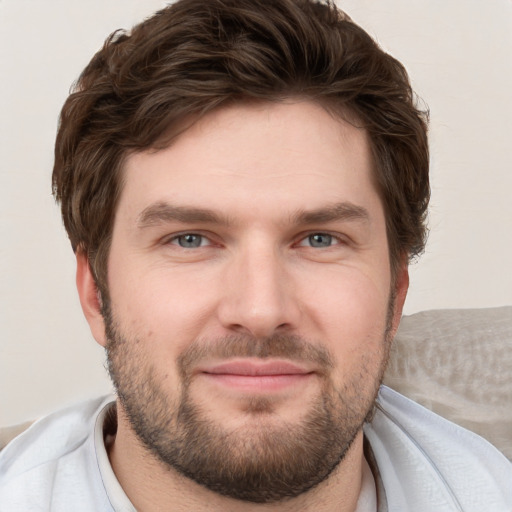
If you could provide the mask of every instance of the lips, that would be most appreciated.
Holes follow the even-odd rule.
[[[273,360],[269,361],[245,360],[236,360],[203,367],[200,371],[215,375],[224,374],[250,376],[292,375],[306,374],[312,371],[301,366],[288,361]]]
[[[236,360],[204,366],[200,368],[198,373],[211,381],[223,386],[227,386],[231,388],[236,388],[242,391],[260,391],[265,392],[278,391],[290,386],[296,385],[313,375],[314,372],[304,366],[287,361],[279,360],[266,361],[254,360]]]

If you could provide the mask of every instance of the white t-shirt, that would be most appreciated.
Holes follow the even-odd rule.
[[[393,512],[512,512],[512,464],[501,453],[480,437],[442,418],[384,386],[379,393],[375,415],[371,423],[364,426],[367,454],[377,481],[375,482],[368,467],[364,470],[362,490],[357,512]],[[105,420],[113,403],[112,396],[87,402],[53,414],[38,421],[0,452],[0,512],[37,511],[68,512],[131,512],[135,511],[115,476],[106,453],[104,437]]]

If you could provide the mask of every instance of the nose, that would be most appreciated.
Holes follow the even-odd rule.
[[[290,332],[297,328],[300,315],[299,303],[295,294],[295,287],[284,257],[278,251],[267,246],[256,248],[254,245],[233,258],[226,270],[223,294],[218,309],[219,319],[224,328],[232,332],[249,334],[257,338],[263,338],[279,332]]]

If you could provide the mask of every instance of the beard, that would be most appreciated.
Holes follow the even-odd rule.
[[[131,428],[142,443],[165,468],[176,471],[212,491],[239,500],[257,503],[272,503],[298,496],[324,481],[344,458],[365,422],[371,415],[389,353],[388,329],[383,333],[380,354],[362,354],[359,363],[341,385],[335,386],[331,376],[335,363],[329,351],[317,343],[313,343],[295,335],[278,335],[263,339],[240,335],[211,340],[196,340],[176,360],[181,386],[173,395],[165,387],[154,364],[149,359],[149,346],[144,352],[144,340],[123,333],[106,307],[104,313],[108,343],[106,348],[109,373]],[[209,357],[222,359],[234,357],[285,358],[293,361],[313,363],[318,370],[321,386],[314,399],[303,405],[307,410],[300,421],[288,422],[275,413],[279,406],[272,397],[258,396],[246,397],[241,413],[249,419],[241,427],[229,429],[220,422],[208,417],[200,400],[195,399],[191,390],[193,383],[192,371],[199,361]]]

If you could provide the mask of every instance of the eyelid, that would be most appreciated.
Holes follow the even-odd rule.
[[[183,231],[167,235],[161,238],[161,245],[174,245],[183,249],[186,248],[180,247],[177,242],[178,238],[190,235],[201,237],[203,240],[209,242],[205,244],[203,242],[198,248],[211,246],[216,244],[211,233],[206,233],[200,230],[183,230]]]
[[[182,231],[166,235],[159,240],[162,245],[175,245],[180,247],[176,241],[181,237],[188,235],[198,236],[204,239],[208,243],[204,244],[203,243],[198,247],[207,247],[216,245],[220,245],[220,241],[215,241],[216,237],[213,233],[200,230],[184,230]],[[307,247],[307,244],[302,245],[309,237],[318,234],[331,236],[336,243],[326,248],[341,245],[346,245],[351,242],[350,238],[346,235],[336,232],[318,229],[319,230],[310,230],[301,233],[295,237],[295,240],[292,245],[302,247]]]
[[[347,245],[350,241],[348,237],[338,232],[334,232],[327,230],[313,230],[300,234],[296,237],[296,241],[293,246],[305,247],[309,247],[306,245],[302,245],[301,243],[308,239],[310,236],[317,235],[326,235],[331,236],[334,241],[338,242],[325,248],[341,245]]]
[[[206,237],[202,235],[194,233],[185,233],[187,234],[176,236],[171,238],[170,243],[173,244],[176,242],[176,244],[185,249],[197,249],[202,247],[209,246],[211,245],[211,241]],[[188,247],[184,247],[179,243],[180,239],[184,238],[189,236],[194,237],[199,239],[200,242],[198,246]]]

